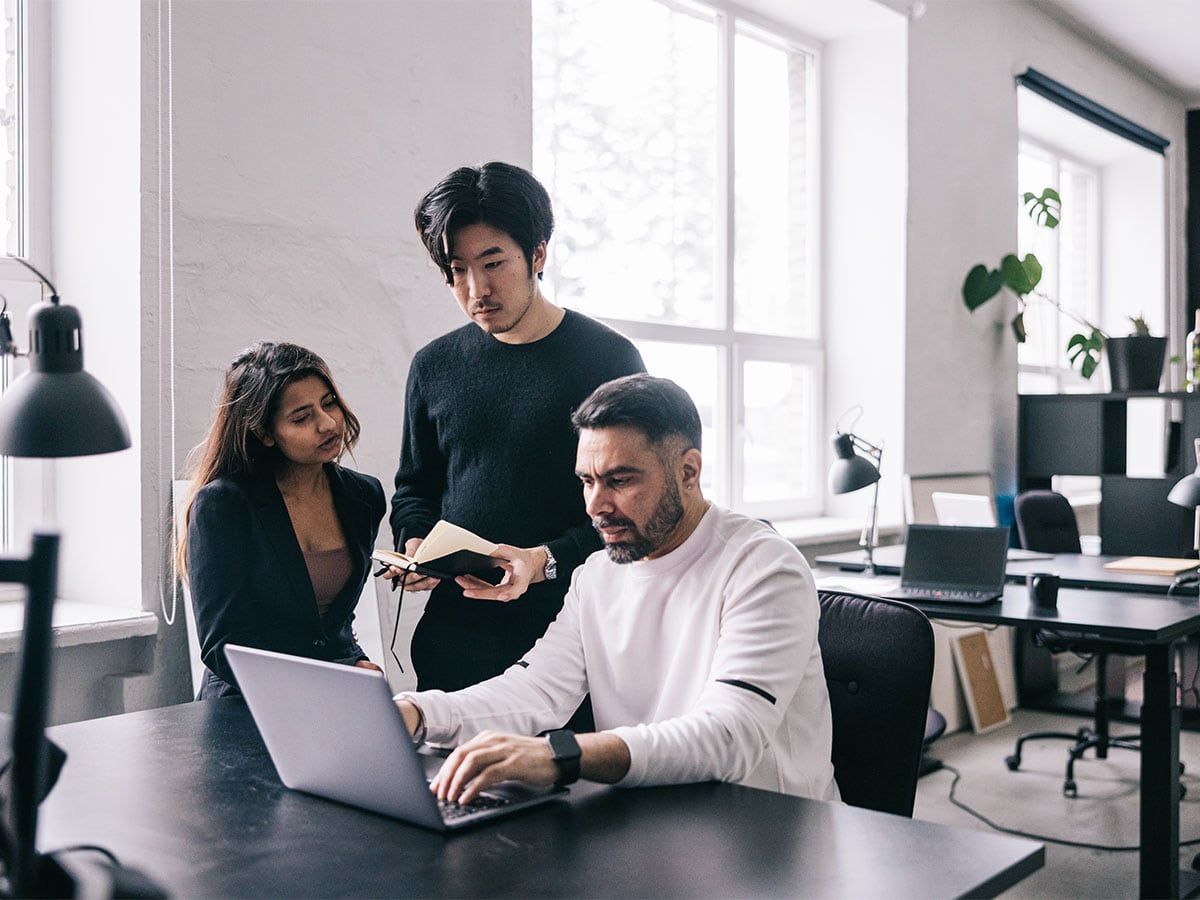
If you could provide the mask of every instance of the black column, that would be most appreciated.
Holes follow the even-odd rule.
[[[1190,329],[1195,320],[1195,311],[1200,309],[1200,109],[1194,109],[1187,112],[1186,139],[1186,200],[1187,204],[1185,257],[1186,261],[1186,303],[1188,314],[1186,321]]]

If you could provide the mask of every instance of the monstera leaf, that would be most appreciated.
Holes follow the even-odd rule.
[[[964,283],[962,290],[964,301],[968,309],[973,311],[998,293],[1004,285],[1004,280],[999,270],[989,270],[982,264],[978,264],[970,270]]]

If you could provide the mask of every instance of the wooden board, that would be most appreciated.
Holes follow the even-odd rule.
[[[977,629],[964,633],[953,640],[952,644],[955,660],[973,729],[977,733],[983,733],[1007,724],[1010,720],[1009,710],[1004,702],[985,631]]]
[[[1200,564],[1200,560],[1194,559],[1145,556],[1133,556],[1105,563],[1103,568],[1109,571],[1140,574],[1171,576],[1197,568]]]

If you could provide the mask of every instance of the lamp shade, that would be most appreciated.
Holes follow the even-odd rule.
[[[1197,467],[1196,471],[1182,478],[1173,486],[1168,495],[1167,499],[1172,503],[1179,506],[1191,508],[1200,507],[1200,439],[1196,439],[1195,444],[1197,459]]]
[[[131,442],[127,424],[113,396],[91,375],[83,371],[81,324],[78,311],[72,306],[48,303],[35,308],[30,318],[29,371],[18,378],[0,399],[0,454],[19,457],[67,457],[107,453],[129,448]]]
[[[837,456],[829,471],[828,480],[830,492],[834,494],[849,493],[878,482],[881,476],[879,470],[871,461],[855,452],[852,434],[838,433],[833,436],[833,444]]]
[[[1172,503],[1180,506],[1192,508],[1200,506],[1200,476],[1194,473],[1184,477],[1174,485],[1168,495],[1168,500]]]

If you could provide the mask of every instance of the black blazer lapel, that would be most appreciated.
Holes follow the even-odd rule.
[[[317,619],[315,595],[304,558],[296,537],[284,500],[272,478],[256,479],[251,483],[249,493],[255,504],[266,539],[276,555],[280,564],[280,577],[286,577],[303,615]]]
[[[366,492],[354,479],[353,475],[338,465],[326,465],[334,505],[351,557],[351,575],[343,589],[334,600],[329,615],[340,621],[357,603],[371,562],[370,557],[373,524],[369,499]]]

